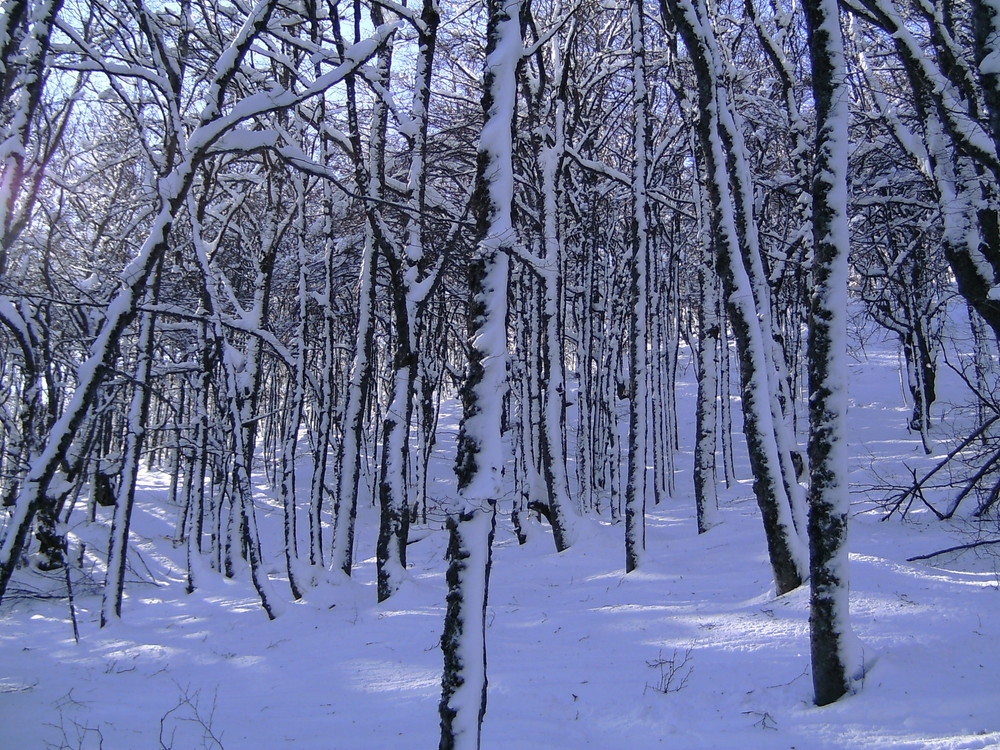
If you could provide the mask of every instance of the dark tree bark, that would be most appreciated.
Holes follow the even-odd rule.
[[[334,570],[340,570],[349,576],[352,570],[355,526],[364,435],[365,413],[373,386],[373,365],[372,360],[377,272],[384,244],[379,215],[384,186],[387,106],[382,96],[376,96],[372,109],[367,161],[364,156],[356,91],[357,77],[353,73],[345,78],[350,142],[353,154],[356,190],[366,198],[365,212],[366,222],[358,285],[358,314],[351,371],[343,409],[343,433],[337,455],[338,482],[334,506],[334,525],[330,566]],[[389,49],[381,49],[377,56],[375,69],[380,87],[388,87],[391,56]],[[373,21],[380,24],[382,17],[381,6],[373,8]],[[340,46],[344,47],[338,22],[334,28]]]
[[[632,197],[630,292],[632,307],[630,323],[629,440],[625,508],[625,552],[627,573],[640,566],[645,551],[645,522],[647,479],[648,405],[648,346],[649,266],[648,147],[648,96],[647,92],[643,3],[639,0],[632,0],[630,7],[631,54],[632,58],[632,102],[634,110]]]
[[[410,459],[409,435],[413,416],[413,396],[418,384],[420,349],[417,337],[422,328],[427,299],[439,267],[429,267],[425,250],[425,228],[427,173],[427,138],[433,68],[439,12],[436,0],[424,0],[419,20],[414,19],[419,49],[416,65],[410,115],[415,131],[411,134],[410,163],[407,190],[411,212],[404,228],[405,240],[388,249],[386,257],[389,272],[395,333],[390,395],[383,426],[383,447],[379,486],[380,524],[377,546],[377,584],[379,601],[385,600],[401,586],[406,566],[406,550],[410,517],[407,488]]]
[[[718,268],[724,287],[730,322],[736,341],[740,367],[744,429],[754,482],[754,493],[761,512],[777,593],[782,594],[800,586],[806,576],[805,552],[794,521],[792,482],[786,481],[784,456],[790,451],[782,424],[774,341],[770,323],[768,294],[760,267],[758,230],[751,203],[752,189],[745,147],[726,86],[719,73],[723,67],[705,3],[691,0],[663,0],[665,16],[673,19],[691,55],[698,83],[699,109],[698,130],[711,209]]]
[[[461,505],[449,519],[448,578],[448,605],[442,642],[444,668],[439,709],[441,721],[440,750],[478,750],[486,704],[486,648],[485,617],[496,501],[501,496],[504,460],[502,441],[503,406],[508,387],[507,362],[507,305],[510,249],[515,240],[513,150],[517,75],[522,53],[521,0],[489,0],[486,57],[482,103],[485,119],[479,145],[476,189],[473,200],[479,239],[469,270],[469,368],[462,390],[463,418],[459,436],[456,470]]]
[[[809,522],[811,615],[810,624],[813,677],[816,704],[825,705],[837,700],[850,690],[852,636],[848,619],[848,562],[847,535],[849,500],[846,431],[847,384],[847,348],[846,315],[849,238],[847,207],[848,122],[846,68],[837,0],[806,0],[803,4],[807,21],[817,115],[816,167],[813,185],[814,261],[808,339],[809,404],[810,430],[808,447],[810,463]]]
[[[136,367],[134,390],[129,408],[123,463],[116,500],[110,537],[106,576],[101,609],[100,621],[102,628],[121,616],[130,523],[135,494],[141,452],[145,436],[151,389],[150,377],[153,359],[155,316],[150,312],[145,312],[140,316],[138,350],[138,359]],[[154,304],[157,300],[159,273],[159,265],[153,277],[149,294]]]

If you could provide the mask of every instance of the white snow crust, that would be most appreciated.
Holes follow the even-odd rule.
[[[909,408],[900,401],[895,344],[870,340],[849,366],[848,459],[852,489],[851,618],[865,666],[854,695],[825,708],[814,707],[809,672],[808,593],[805,587],[777,599],[744,456],[732,491],[720,486],[720,523],[706,534],[696,534],[689,454],[680,454],[676,496],[649,510],[644,568],[626,576],[622,565],[622,527],[583,519],[580,538],[569,551],[556,555],[547,528],[536,528],[527,547],[517,545],[503,500],[499,508],[487,621],[490,695],[482,746],[515,750],[566,750],[622,748],[872,750],[991,748],[1000,745],[1000,710],[995,696],[1000,663],[995,624],[1000,621],[1000,559],[983,552],[939,556],[936,567],[905,558],[968,541],[965,523],[943,524],[914,508],[907,522],[885,521],[861,488],[892,477],[905,484],[912,465],[919,473],[939,459],[924,456],[919,438],[905,429]],[[407,582],[387,603],[376,604],[374,584],[376,509],[359,504],[358,564],[353,580],[330,575],[271,623],[262,611],[247,573],[229,581],[207,569],[198,570],[199,590],[185,595],[184,548],[172,545],[177,509],[168,504],[169,475],[146,471],[137,492],[122,621],[99,630],[100,582],[110,514],[103,509],[95,523],[71,529],[71,551],[88,542],[82,573],[73,576],[81,643],[74,642],[65,598],[27,598],[29,588],[62,594],[65,583],[26,570],[18,573],[0,610],[0,747],[158,748],[160,733],[175,748],[220,747],[204,739],[203,721],[228,750],[425,748],[437,746],[447,532],[438,525],[414,528]],[[288,599],[278,552],[282,529],[281,501],[262,490],[257,494],[259,526],[276,597]],[[430,467],[431,485],[443,495],[454,491],[452,468],[460,405],[447,402],[437,451]],[[678,384],[684,450],[693,446],[694,381]],[[961,401],[958,377],[944,370],[941,393]]]

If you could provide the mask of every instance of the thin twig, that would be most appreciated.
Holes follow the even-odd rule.
[[[80,637],[71,582],[70,566],[67,559],[64,563],[65,581],[67,590],[69,610],[70,614],[75,643],[79,645],[80,641]]]
[[[907,558],[908,562],[924,560],[952,552],[966,550],[991,545],[1000,544],[1000,539],[995,540],[985,540],[967,544],[959,545],[944,549],[931,553]]]
[[[882,520],[888,520],[903,504],[909,497],[916,496],[917,491],[932,477],[943,468],[959,453],[979,437],[1000,418],[1000,415],[995,415],[988,420],[950,452],[919,480],[915,480],[913,484],[899,495],[894,505]],[[922,499],[940,520],[945,520],[950,514],[943,515],[928,504],[926,500]],[[956,512],[954,507],[950,513]]]
[[[966,483],[966,484],[955,499],[950,510],[943,518],[950,519],[955,513],[962,502],[975,487],[981,479],[989,473],[1000,459],[1000,450],[998,450],[980,467]]]

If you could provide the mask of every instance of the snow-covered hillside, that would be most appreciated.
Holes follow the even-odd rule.
[[[808,655],[808,593],[804,588],[777,599],[745,464],[737,469],[741,483],[723,492],[722,523],[705,535],[696,535],[688,453],[680,455],[676,497],[650,509],[647,560],[642,569],[626,576],[621,526],[590,520],[583,539],[566,553],[555,554],[548,529],[538,525],[529,544],[519,547],[505,515],[499,517],[491,582],[489,620],[489,706],[483,729],[483,746],[498,750],[693,749],[976,748],[1000,747],[1000,647],[1000,559],[983,549],[911,563],[905,559],[967,541],[973,530],[963,522],[942,523],[915,504],[905,521],[884,518],[868,488],[933,463],[907,428],[894,353],[872,344],[852,365],[851,435],[855,512],[851,534],[852,622],[865,654],[866,671],[857,694],[823,709],[813,706]],[[64,581],[21,571],[0,614],[0,748],[174,748],[376,750],[436,747],[438,732],[446,531],[414,527],[407,584],[392,600],[377,606],[373,585],[375,509],[362,507],[359,526],[360,563],[353,581],[332,578],[315,586],[271,623],[263,613],[246,573],[228,581],[206,571],[195,594],[186,595],[183,548],[174,548],[175,510],[165,505],[169,477],[150,472],[139,489],[123,622],[98,629],[100,571],[89,554],[73,584],[80,643],[75,643]],[[258,486],[262,533],[280,533],[281,511]],[[79,528],[75,533],[99,547],[107,537],[103,529]],[[447,487],[448,455],[437,460],[438,486]],[[958,396],[957,385],[948,380],[940,390]]]

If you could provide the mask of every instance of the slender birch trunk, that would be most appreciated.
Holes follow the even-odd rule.
[[[200,369],[194,375],[194,393],[192,397],[194,429],[193,451],[188,482],[189,499],[188,526],[186,531],[187,593],[192,593],[197,585],[197,573],[194,566],[204,551],[202,542],[206,515],[209,520],[210,537],[214,539],[211,509],[215,503],[206,504],[205,482],[208,471],[208,446],[210,430],[209,399],[209,382],[213,359],[207,335],[207,323],[203,321],[207,314],[207,309],[204,304],[198,307],[198,316],[203,319],[197,323],[197,338]],[[212,550],[218,550],[215,544]]]
[[[577,485],[579,489],[581,509],[586,513],[599,509],[599,505],[595,500],[595,488],[597,484],[596,464],[597,458],[594,447],[597,420],[596,411],[596,380],[593,374],[595,326],[595,319],[600,302],[595,293],[595,268],[596,242],[584,244],[583,293],[578,299],[579,315],[577,354],[578,385],[577,398],[577,440],[576,463]]]
[[[280,450],[280,495],[282,500],[285,562],[291,593],[296,600],[302,597],[302,588],[298,578],[299,553],[298,548],[296,487],[296,458],[298,450],[298,433],[303,420],[306,395],[306,333],[307,311],[306,302],[308,294],[306,275],[307,262],[306,245],[306,181],[300,176],[295,177],[297,205],[295,227],[298,268],[297,291],[297,319],[294,360],[291,375],[293,379],[292,391],[289,395],[290,406],[284,428],[285,432]]]

